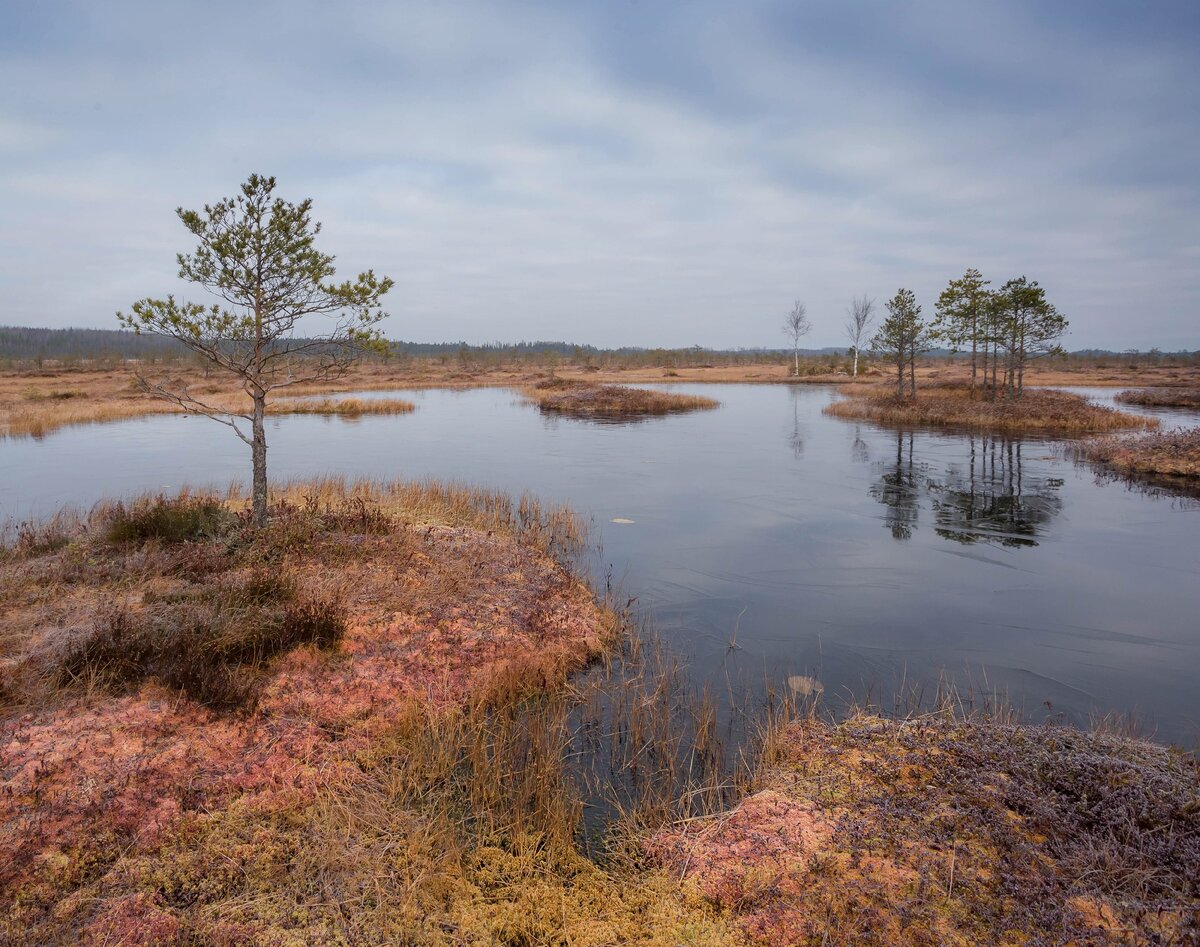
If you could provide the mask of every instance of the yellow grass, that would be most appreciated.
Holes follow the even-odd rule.
[[[347,418],[353,418],[369,415],[392,415],[412,412],[415,407],[411,402],[399,399],[371,399],[349,398],[337,399],[326,398],[309,400],[291,399],[273,401],[268,403],[268,413],[275,415],[290,415],[307,414],[337,416]]]

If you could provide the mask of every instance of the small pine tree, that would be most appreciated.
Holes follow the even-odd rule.
[[[177,216],[200,243],[192,255],[178,254],[179,276],[206,289],[221,301],[211,306],[150,297],[133,303],[130,314],[117,313],[118,320],[130,330],[175,338],[202,358],[235,376],[252,403],[248,412],[232,413],[204,403],[185,387],[154,385],[139,377],[145,391],[230,426],[252,450],[252,501],[255,524],[263,525],[267,517],[266,439],[264,421],[267,397],[278,388],[340,377],[365,350],[387,351],[377,325],[386,315],[379,302],[394,283],[367,270],[351,282],[333,283],[333,257],[320,252],[313,246],[321,224],[311,221],[311,199],[295,204],[273,197],[276,179],[253,174],[241,188],[241,194],[204,207],[202,212],[177,209]],[[328,321],[324,331],[296,331],[300,319],[323,315]],[[239,419],[250,425],[249,435],[238,423]]]
[[[914,293],[908,289],[900,288],[894,297],[885,304],[888,315],[870,344],[874,355],[896,364],[897,374],[897,397],[904,397],[905,368],[908,368],[910,397],[916,397],[915,369],[916,356],[932,347],[932,335],[929,327],[921,318],[921,307],[917,304]]]

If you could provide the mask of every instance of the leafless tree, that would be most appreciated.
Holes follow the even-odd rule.
[[[811,324],[807,317],[806,306],[798,299],[794,304],[793,308],[786,318],[783,330],[792,339],[794,354],[794,374],[799,377],[799,340],[811,330]]]
[[[864,338],[868,333],[874,317],[874,300],[864,296],[853,299],[848,312],[848,319],[845,325],[846,334],[850,342],[853,353],[853,377],[857,377],[860,350]]]

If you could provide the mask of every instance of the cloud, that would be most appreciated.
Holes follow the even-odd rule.
[[[252,169],[278,175],[285,196],[313,196],[326,247],[346,271],[369,267],[396,277],[390,335],[418,339],[565,339],[609,345],[782,345],[778,327],[793,298],[806,299],[815,324],[811,344],[841,344],[842,311],[851,296],[912,287],[928,310],[944,282],[972,264],[999,281],[1022,272],[1041,281],[1073,323],[1073,345],[1199,347],[1198,185],[1188,162],[1199,144],[1195,18],[1186,11],[1135,24],[1102,4],[1078,8],[1075,19],[1038,5],[704,4],[139,4],[17,5],[0,14],[0,34],[9,20],[0,81],[23,94],[0,104],[0,253],[1,323],[110,325],[112,311],[143,295],[175,290],[173,258],[189,244],[172,211],[227,195]]]

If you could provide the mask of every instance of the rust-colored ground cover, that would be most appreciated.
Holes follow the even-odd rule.
[[[823,944],[1183,944],[1200,938],[1200,774],[1192,756],[1123,737],[1056,727],[1027,727],[935,717],[896,722],[860,715],[836,726],[808,719],[786,726],[769,747],[763,789],[724,817],[693,821],[660,833],[648,841],[649,852],[714,902],[732,912],[749,942],[768,945]]]
[[[596,604],[589,590],[552,558],[578,540],[569,516],[477,492],[428,486],[331,484],[291,488],[278,497],[273,524],[259,536],[236,524],[217,535],[180,542],[108,540],[102,513],[70,537],[28,532],[0,563],[0,668],[4,686],[0,731],[0,942],[177,943],[182,935],[180,905],[151,879],[131,880],[128,866],[178,839],[199,818],[231,809],[273,819],[295,818],[330,785],[362,777],[362,763],[417,706],[428,715],[502,690],[507,696],[557,685],[607,646],[614,632],[614,618]],[[253,569],[288,575],[305,595],[338,600],[346,617],[341,645],[331,651],[301,646],[256,669],[261,679],[242,708],[212,708],[151,677],[127,683],[97,666],[91,679],[63,680],[64,658],[117,610],[136,618],[157,615],[160,627],[189,619],[209,596]],[[220,925],[188,935],[216,943]]]

